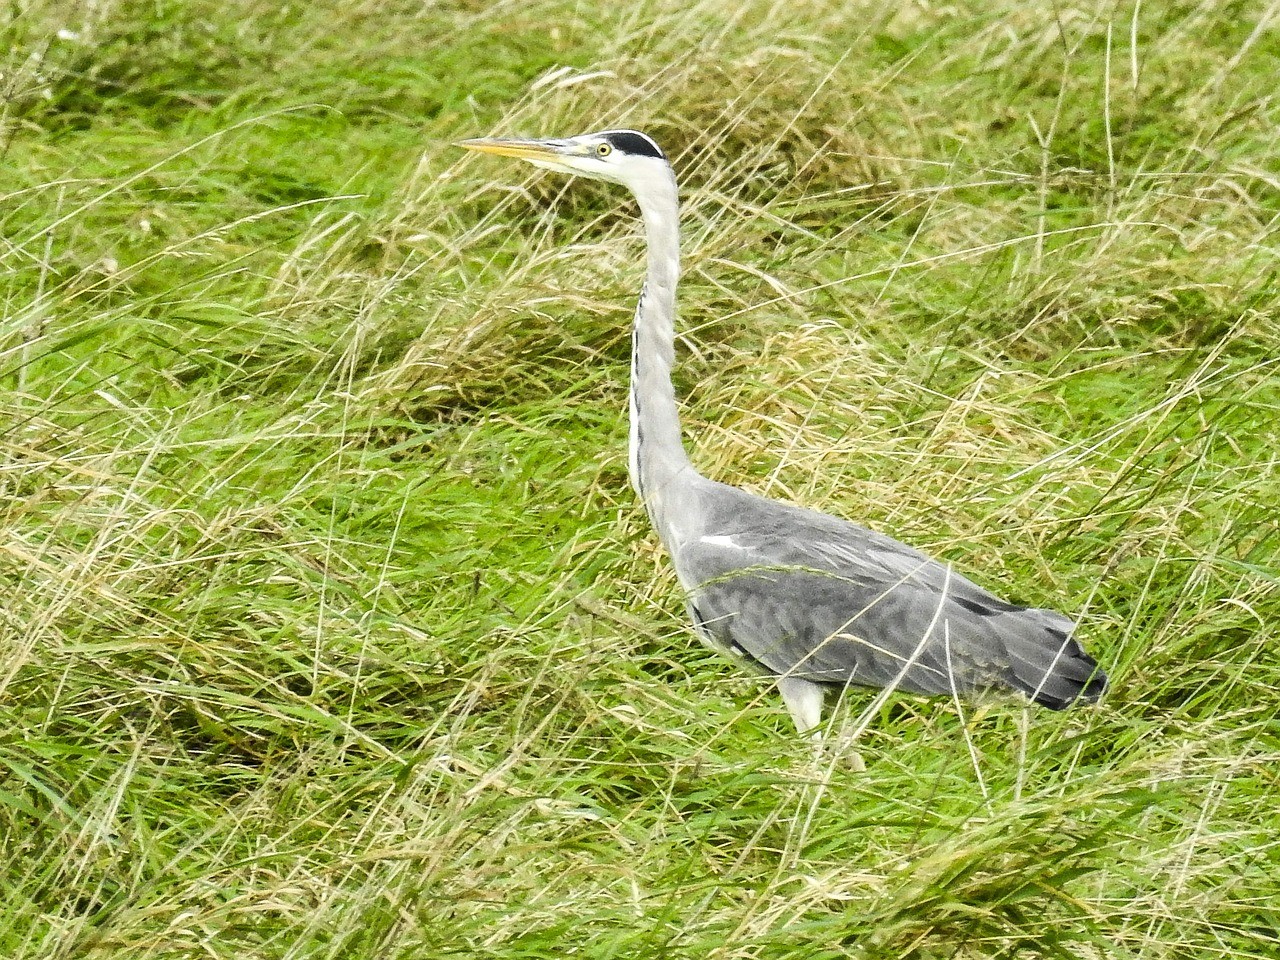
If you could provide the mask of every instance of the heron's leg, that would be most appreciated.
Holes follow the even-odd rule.
[[[860,728],[850,729],[849,722],[847,716],[836,738],[836,744],[833,755],[833,762],[841,764],[847,769],[856,773],[866,773],[866,765],[861,753],[857,748],[857,733]],[[848,691],[848,685],[840,693],[839,705],[843,708],[845,695]]]
[[[854,748],[852,743],[843,738],[833,747],[824,747],[822,739],[821,714],[826,690],[820,685],[797,677],[779,677],[776,682],[799,733],[811,737],[814,748],[814,760],[820,769],[839,762],[855,772],[865,772],[866,767],[860,753]]]
[[[818,684],[798,677],[783,676],[776,679],[777,686],[784,701],[798,730],[802,734],[807,733],[816,740],[821,740],[821,714],[825,693],[824,688]]]
[[[861,753],[856,747],[856,740],[846,735],[841,735],[837,739],[833,752],[834,762],[840,763],[847,769],[856,773],[866,773],[866,765]]]

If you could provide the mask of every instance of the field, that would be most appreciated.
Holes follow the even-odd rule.
[[[6,958],[395,958],[1180,958],[1280,956],[1280,426],[1280,3],[650,0],[626,4],[396,0],[19,0],[0,9],[0,948]],[[569,135],[618,125],[647,130],[667,149],[682,184],[684,259],[677,382],[692,461],[709,476],[856,520],[938,555],[1003,596],[1070,612],[1113,682],[1099,706],[1057,714],[995,696],[974,703],[853,691],[832,707],[830,740],[856,743],[865,772],[833,748],[816,759],[770,686],[698,645],[678,585],[626,480],[628,331],[644,262],[634,203],[619,190],[456,149],[462,137]]]

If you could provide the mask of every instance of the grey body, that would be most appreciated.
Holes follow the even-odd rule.
[[[632,481],[689,597],[689,611],[703,640],[773,676],[800,731],[818,727],[824,690],[851,686],[892,687],[916,693],[962,695],[992,688],[1014,690],[1050,708],[1063,709],[1078,699],[1096,700],[1106,687],[1106,675],[1071,636],[1075,623],[1058,612],[1009,604],[950,569],[892,538],[826,514],[763,498],[699,475],[685,455],[671,380],[676,286],[679,275],[678,199],[674,175],[654,141],[634,131],[606,131],[558,141],[472,140],[462,145],[485,152],[519,157],[545,167],[621,183],[630,188],[640,204],[648,242],[648,272],[636,313],[632,351],[630,469]]]
[[[889,537],[834,517],[770,500],[700,478],[688,491],[702,502],[706,520],[701,536],[684,545],[674,559],[678,573],[689,592],[690,613],[706,639],[772,674],[832,686],[888,686],[923,694],[970,693],[990,686],[1014,689],[1056,710],[1068,706],[1092,680],[1101,691],[1095,664],[1070,637],[1073,621],[1054,611],[1016,606],[1003,601],[947,567]]]

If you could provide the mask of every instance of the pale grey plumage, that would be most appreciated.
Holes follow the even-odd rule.
[[[675,290],[679,275],[678,194],[671,168],[655,142],[636,131],[606,131],[562,140],[470,140],[461,145],[485,152],[519,157],[544,167],[625,184],[639,201],[648,241],[648,273],[636,312],[632,358],[630,468],[632,480],[688,594],[691,615],[703,639],[773,675],[799,730],[818,726],[823,689],[856,685],[897,688],[925,694],[966,694],[989,688],[1013,689],[1048,707],[1061,710],[1077,699],[1096,700],[1106,687],[1105,674],[1072,637],[1073,621],[1057,612],[1008,604],[938,562],[889,537],[832,516],[759,497],[703,477],[690,465],[683,447],[672,381]]]

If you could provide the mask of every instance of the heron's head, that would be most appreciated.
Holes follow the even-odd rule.
[[[520,139],[483,138],[460,141],[458,145],[476,151],[519,158],[548,169],[622,184],[637,192],[658,173],[670,178],[669,165],[662,151],[653,140],[644,134],[629,130],[612,130],[561,139],[524,140]]]

